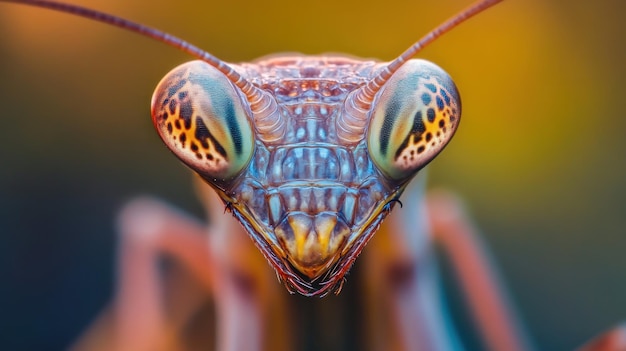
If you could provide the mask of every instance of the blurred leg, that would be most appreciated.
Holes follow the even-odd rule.
[[[580,348],[576,351],[622,351],[626,350],[626,324],[623,324],[595,338],[591,341]]]
[[[491,350],[503,350],[516,351],[529,350],[530,346],[528,340],[522,332],[506,298],[494,268],[489,259],[488,254],[476,234],[477,230],[468,218],[466,212],[458,198],[450,193],[442,191],[428,193],[427,200],[429,219],[436,241],[441,244],[443,249],[449,258],[469,307],[487,346]]]
[[[365,270],[367,272],[365,294],[367,298],[368,322],[367,338],[372,350],[421,350],[454,351],[462,350],[456,331],[448,321],[447,311],[442,300],[436,264],[427,222],[424,199],[424,178],[412,182],[402,197],[403,207],[396,206],[364,252]]]
[[[206,185],[200,182],[198,189],[207,211],[207,216],[211,219],[210,228],[212,233],[209,238],[210,251],[221,274],[219,281],[212,290],[216,300],[217,328],[217,350],[223,351],[250,350],[261,350],[263,346],[264,319],[266,319],[266,308],[268,271],[272,284],[279,285],[273,278],[273,274],[256,249],[240,224],[234,219],[230,213],[225,213],[225,206],[216,194]]]
[[[294,349],[289,318],[287,299],[289,295],[278,281],[274,271],[256,247],[239,222],[229,213],[225,213],[225,205],[212,189],[202,181],[198,180],[196,184],[199,196],[204,203],[210,223],[209,228],[208,242],[211,264],[216,270],[211,290],[215,298],[217,321],[217,350],[224,351],[235,350],[239,351],[268,349],[277,351]]]
[[[192,271],[207,289],[211,290],[215,286],[220,274],[217,270],[215,260],[211,257],[206,236],[206,226],[178,212],[157,200],[142,198],[133,201],[122,210],[119,219],[120,245],[118,263],[118,286],[114,306],[115,316],[116,350],[159,350],[168,349],[175,341],[174,331],[169,328],[165,307],[164,292],[160,266],[160,259],[163,254],[170,256]]]
[[[259,350],[263,344],[263,282],[267,266],[248,265],[250,250],[255,250],[237,222],[228,214],[224,214],[224,204],[211,192],[207,192],[207,209],[212,220],[208,228],[200,223],[155,200],[145,199],[135,200],[122,211],[119,222],[121,237],[119,264],[119,287],[115,303],[118,350],[153,350],[166,349],[175,343],[177,331],[171,327],[166,314],[163,286],[159,263],[161,255],[165,255],[193,274],[214,297],[217,315],[217,350]]]
[[[293,342],[287,310],[286,293],[265,260],[236,220],[224,210],[224,204],[206,184],[198,182],[198,190],[211,220],[208,226],[155,199],[143,198],[132,201],[120,213],[118,224],[120,236],[118,254],[117,292],[111,307],[105,309],[96,320],[72,347],[73,351],[88,350],[130,350],[134,351],[181,350],[186,343],[181,340],[182,332],[188,332],[198,309],[206,305],[209,295],[215,306],[216,339],[211,342],[219,350],[291,350]],[[169,258],[175,268],[164,271],[161,262],[164,257]],[[214,335],[210,329],[203,334]],[[198,345],[187,345],[197,350]]]

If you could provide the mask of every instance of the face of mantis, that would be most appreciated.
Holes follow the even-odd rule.
[[[239,220],[290,291],[312,296],[340,290],[344,275],[390,210],[411,178],[443,149],[457,129],[461,114],[460,98],[452,80],[440,67],[422,60],[407,60],[413,52],[393,62],[381,63],[337,57],[284,56],[249,64],[231,65],[194,61],[176,68],[159,83],[152,99],[152,118],[157,131],[167,146],[216,190],[234,216]],[[476,9],[489,3],[482,1]]]
[[[152,118],[159,135],[174,154],[212,186],[240,222],[289,289],[305,295],[320,295],[339,290],[345,274],[395,203],[411,178],[443,149],[456,131],[461,115],[460,97],[452,80],[442,69],[429,62],[410,59],[424,46],[465,19],[498,2],[486,0],[478,2],[427,35],[390,63],[354,60],[339,56],[284,56],[248,64],[228,64],[185,42],[159,31],[115,17],[72,5],[45,1],[21,1],[90,18],[137,32],[167,43],[202,59],[177,67],[161,80],[152,98]]]
[[[340,288],[343,277],[398,198],[408,181],[444,147],[453,135],[460,118],[460,102],[457,90],[449,76],[434,64],[421,60],[412,60],[402,66],[381,89],[364,115],[362,126],[350,126],[354,118],[350,113],[351,97],[387,65],[368,61],[360,61],[339,57],[297,57],[287,56],[233,67],[247,79],[264,90],[275,105],[274,110],[261,116],[253,111],[243,95],[217,70],[202,61],[190,62],[176,68],[163,79],[155,91],[152,102],[153,121],[166,145],[185,163],[193,169],[217,191],[235,217],[240,221],[289,289],[307,295],[321,295]]]

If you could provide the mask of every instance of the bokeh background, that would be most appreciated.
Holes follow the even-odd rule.
[[[419,55],[444,67],[454,78],[463,97],[464,118],[453,143],[431,164],[430,185],[451,189],[461,195],[482,230],[535,344],[542,350],[568,350],[626,318],[626,118],[626,67],[626,3],[619,0],[587,1],[507,0],[438,40]],[[139,194],[154,194],[196,214],[201,212],[190,182],[189,172],[166,150],[154,132],[149,116],[149,103],[154,86],[167,71],[190,58],[166,46],[126,32],[67,15],[0,2],[0,348],[10,350],[53,350],[67,347],[112,297],[116,238],[114,231],[114,214],[125,201]],[[226,61],[238,62],[277,52],[325,53],[337,52],[386,60],[393,58],[424,33],[468,4],[466,0],[428,1],[277,1],[273,2],[78,0],[72,2],[114,13],[168,31],[201,46]]]

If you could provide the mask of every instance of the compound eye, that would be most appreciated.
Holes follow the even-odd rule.
[[[152,99],[152,116],[153,122],[162,140],[175,155],[204,178],[214,183],[223,183],[232,179],[242,171],[249,163],[253,153],[255,141],[248,116],[249,110],[237,90],[223,74],[211,66],[201,61],[192,61],[179,66],[166,75],[157,86]]]
[[[428,164],[445,146],[449,142],[457,128],[461,114],[461,103],[456,87],[447,73],[437,66],[425,60],[410,60],[399,69],[386,84],[374,103],[371,113],[369,129],[367,133],[369,154],[378,168],[388,177],[398,180],[406,179]]]

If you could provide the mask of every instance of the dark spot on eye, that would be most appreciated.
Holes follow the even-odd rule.
[[[180,100],[184,100],[187,96],[188,95],[187,91],[181,91],[180,93],[179,91],[178,97]]]
[[[411,135],[419,136],[419,140],[421,140],[421,135],[426,129],[423,123],[421,111],[417,111],[414,116],[413,123],[411,130],[407,136],[404,140],[399,146],[394,156],[397,159],[405,148],[406,148],[409,142],[409,139]]]
[[[240,127],[236,119],[236,112],[234,108],[233,102],[229,99],[227,99],[225,109],[225,118],[227,126],[229,130],[230,135],[232,139],[236,154],[241,156],[243,144],[243,140],[241,132]]]
[[[168,92],[167,96],[168,100],[170,98],[179,90],[186,84],[187,80],[185,79],[181,79],[175,84],[168,88]]]
[[[192,83],[199,85],[211,98],[217,115],[224,119],[230,135],[230,139],[233,144],[235,154],[241,155],[243,148],[243,138],[239,123],[238,124],[235,108],[231,99],[220,92],[220,87],[212,82],[205,74],[190,74],[189,79]]]
[[[430,123],[434,122],[436,114],[434,109],[433,108],[429,108],[427,111],[427,118]]]
[[[391,133],[392,128],[400,109],[400,103],[396,99],[392,99],[387,107],[385,111],[384,119],[381,128],[379,136],[380,148],[380,152],[383,156],[386,155],[389,144]],[[396,158],[399,156],[398,151],[396,154]]]
[[[198,158],[200,161],[202,159],[202,155],[199,153],[195,153],[197,159]]]
[[[180,141],[184,144],[186,142],[187,138],[185,133],[181,133],[180,137]]]
[[[185,125],[186,130],[191,128],[191,120],[193,113],[193,108],[190,100],[185,100],[185,101],[181,103],[180,110],[180,116],[183,118]]]
[[[446,133],[447,132],[447,128],[445,127],[443,127],[443,133]]]
[[[414,114],[413,124],[411,129],[410,134],[419,135],[421,135],[425,130],[426,129],[423,123],[422,115],[421,111],[417,111],[415,115]]]
[[[435,93],[437,90],[436,86],[435,85],[431,83],[427,83],[426,85],[425,83],[425,87],[431,91],[431,92]]]
[[[428,142],[432,139],[432,135],[430,132],[426,134],[426,142]]]
[[[163,121],[167,120],[168,116],[169,116],[167,112],[166,111],[161,114],[161,119],[165,120]]]
[[[199,149],[198,145],[194,142],[191,142],[191,143],[190,147],[192,151],[197,152]]]
[[[177,105],[177,100],[173,99],[172,99],[169,104],[169,110],[171,114],[175,114]]]
[[[454,122],[456,119],[456,117],[452,115],[450,115],[449,120],[450,118],[450,122]]]
[[[443,98],[444,99],[447,106],[450,106],[450,98],[446,91],[444,89],[440,89],[440,92]]]
[[[439,121],[439,127],[442,128],[445,126],[445,122],[443,119]]]
[[[167,129],[170,134],[173,132],[173,127],[171,122],[168,122],[167,125]]]
[[[175,121],[175,128],[177,129],[181,129],[181,126],[180,121],[181,120],[177,119]]]
[[[417,153],[419,154],[423,153],[425,149],[425,147],[424,146],[420,146],[419,148],[418,146]]]
[[[415,152],[414,150],[411,150],[410,153],[411,156],[413,156]]]
[[[440,96],[436,96],[436,103],[439,110],[440,111],[444,109],[444,105],[443,101]]]
[[[204,122],[200,117],[196,117],[196,129],[195,136],[202,144],[205,149],[209,148],[206,139],[210,139],[213,145],[216,151],[225,158],[227,154],[226,151],[216,138],[214,137],[206,126]]]
[[[206,153],[206,158],[209,160],[213,160],[214,158],[212,154],[208,153]]]
[[[430,104],[432,100],[431,95],[427,93],[423,93],[421,97],[422,101],[424,105],[428,105]]]
[[[441,134],[440,131],[437,131],[436,136],[439,137],[440,137]]]
[[[404,151],[408,144],[408,138],[406,138],[400,145],[396,151],[394,157],[395,161],[396,160],[401,156],[403,149]],[[406,159],[406,155],[402,157],[405,159]]]
[[[169,98],[168,98],[164,99],[164,100],[161,107],[164,108],[169,102],[170,101]]]

